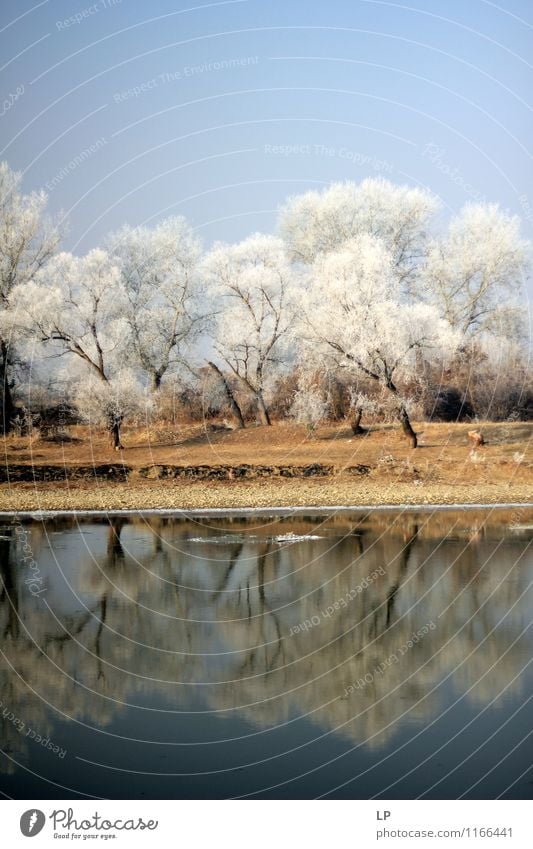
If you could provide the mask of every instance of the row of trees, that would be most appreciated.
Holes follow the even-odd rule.
[[[434,381],[459,362],[473,364],[488,358],[497,370],[499,357],[527,359],[527,331],[520,302],[530,262],[530,246],[520,235],[520,221],[492,204],[468,204],[445,226],[436,197],[426,190],[395,185],[382,179],[343,183],[289,198],[280,210],[276,235],[256,234],[237,244],[217,243],[207,252],[184,217],[172,217],[151,228],[126,226],[81,258],[61,250],[61,227],[46,216],[46,196],[42,193],[22,194],[19,175],[0,164],[0,380],[3,391],[2,428],[7,432],[21,400],[31,407],[31,391],[42,381],[73,403],[85,418],[108,424],[116,448],[120,446],[120,425],[126,416],[143,411],[151,415],[165,386],[197,379],[208,370],[240,427],[246,425],[239,397],[253,402],[260,422],[271,424],[268,400],[274,386],[291,374],[295,379],[292,413],[311,426],[327,413],[331,378],[347,386],[356,420],[385,398],[415,448],[417,440],[409,419],[414,386]]]

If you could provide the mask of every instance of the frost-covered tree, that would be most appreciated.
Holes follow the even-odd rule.
[[[520,222],[517,216],[511,216],[501,211],[496,204],[467,204],[451,222],[447,231],[442,238],[433,240],[429,247],[427,259],[422,275],[421,294],[437,305],[442,314],[453,327],[470,336],[481,331],[496,332],[501,335],[516,328],[518,301],[528,270],[530,245],[520,237]]]
[[[307,378],[300,379],[298,388],[294,394],[293,401],[290,410],[290,415],[296,421],[304,425],[309,435],[313,433],[321,422],[325,419],[329,409],[329,403],[320,386],[312,383]]]
[[[119,269],[104,250],[94,249],[81,259],[65,252],[56,256],[28,283],[17,286],[12,292],[11,306],[16,326],[35,341],[46,343],[56,356],[68,354],[83,362],[90,376],[107,385],[119,372],[127,353],[129,342],[129,327],[124,317],[127,301]],[[108,425],[114,448],[120,447],[119,423],[114,416],[109,416]]]
[[[401,390],[400,382],[416,373],[417,359],[422,353],[426,357],[453,349],[457,342],[456,335],[434,306],[407,302],[401,295],[401,286],[394,257],[380,238],[365,234],[348,242],[337,252],[319,255],[313,265],[306,293],[301,298],[303,313],[299,330],[305,358],[308,348],[316,355],[322,355],[325,364],[333,364],[369,378],[385,389],[394,400],[397,413],[405,433],[414,448],[418,442],[409,419],[407,400]]]
[[[435,197],[427,190],[395,185],[385,179],[369,178],[358,184],[352,182],[336,183],[322,191],[312,191],[289,198],[280,211],[279,228],[292,259],[311,265],[318,255],[338,250],[347,242],[364,234],[379,237],[389,251],[396,273],[407,289],[416,274],[421,260],[425,257],[428,226],[439,205]]]
[[[290,328],[293,320],[293,312],[290,296],[294,275],[285,254],[283,242],[271,236],[256,234],[236,245],[216,244],[205,259],[204,270],[216,312],[213,340],[215,350],[222,361],[252,395],[255,400],[260,421],[269,426],[270,418],[264,396],[266,383],[276,368],[286,359]]]
[[[350,182],[334,184],[323,191],[312,191],[290,198],[280,211],[279,230],[293,259],[311,265],[318,255],[338,250],[350,239],[366,234],[380,238],[390,253],[395,271],[404,291],[413,301],[424,300],[435,305],[454,328],[470,335],[480,331],[514,332],[517,324],[517,303],[530,263],[530,244],[521,238],[519,219],[500,210],[496,204],[466,204],[441,236],[435,236],[438,201],[427,190],[395,185],[384,179],[368,179],[359,184]]]
[[[12,299],[12,308],[16,313],[19,326],[27,329],[38,341],[52,343],[59,354],[70,353],[82,359],[93,373],[103,380],[109,379],[112,365],[127,337],[126,326],[124,319],[125,294],[121,282],[119,270],[105,251],[94,248],[83,259],[62,251],[36,276],[35,280],[14,290]]]
[[[175,367],[189,362],[192,347],[202,329],[202,319],[199,300],[201,291],[198,267],[202,245],[184,218],[174,217],[163,221],[152,229],[145,227],[125,227],[109,239],[109,250],[119,266],[127,301],[125,316],[129,324],[134,362],[142,367],[148,376],[153,389],[158,389],[164,376]]]
[[[8,431],[14,410],[12,395],[12,379],[10,368],[15,357],[14,350],[17,340],[15,327],[8,312],[11,294],[15,287],[26,284],[33,280],[38,272],[45,267],[56,251],[60,240],[60,235],[57,225],[45,216],[47,198],[45,192],[35,192],[25,195],[20,192],[21,175],[12,171],[6,162],[0,162],[0,398],[1,402],[0,419],[0,428],[4,433]]]
[[[75,386],[73,394],[73,399],[77,409],[85,420],[91,425],[102,425],[108,427],[113,447],[117,450],[123,447],[121,443],[120,430],[123,421],[127,418],[133,417],[144,418],[149,417],[153,408],[153,403],[152,399],[133,372],[126,370],[115,373],[109,380],[102,380],[94,374],[85,375]]]

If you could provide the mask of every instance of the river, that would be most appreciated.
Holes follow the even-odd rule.
[[[0,528],[1,596],[0,718],[2,730],[0,790],[12,798],[407,798],[530,798],[533,794],[532,555],[533,509],[500,510],[319,512],[313,515],[181,516],[150,515],[29,518],[4,517]]]

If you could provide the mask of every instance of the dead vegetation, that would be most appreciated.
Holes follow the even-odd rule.
[[[69,430],[70,441],[11,436],[3,439],[4,457],[0,490],[0,506],[8,510],[18,491],[20,506],[72,506],[94,508],[169,506],[255,506],[312,504],[505,502],[530,500],[533,481],[532,423],[482,423],[474,433],[483,434],[485,445],[472,445],[471,424],[415,423],[419,439],[417,451],[413,452],[396,426],[384,424],[369,426],[365,433],[354,437],[350,423],[320,427],[311,435],[303,426],[282,422],[271,426],[231,430],[227,425],[189,424],[123,430],[124,450],[117,454],[109,445],[106,432],[73,425]]]

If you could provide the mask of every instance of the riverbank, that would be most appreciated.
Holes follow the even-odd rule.
[[[240,482],[178,483],[164,484],[152,482],[143,485],[99,484],[78,486],[41,484],[36,486],[22,484],[11,487],[3,486],[0,495],[0,511],[76,510],[155,509],[193,510],[284,507],[304,507],[434,505],[498,505],[531,503],[532,487],[518,484],[472,486],[464,485],[416,485],[412,483],[370,484],[337,479],[293,480],[275,482],[267,481]]]
[[[311,436],[295,425],[213,431],[201,425],[188,425],[171,432],[131,430],[124,433],[125,451],[111,452],[104,435],[79,428],[73,429],[68,439],[51,441],[10,437],[4,440],[4,462],[0,471],[0,511],[26,510],[209,509],[340,506],[498,504],[530,502],[533,491],[532,425],[528,423],[481,424],[487,445],[474,451],[467,438],[471,425],[417,423],[421,446],[411,451],[396,428],[376,425],[363,437],[353,437],[345,425],[323,427]]]

